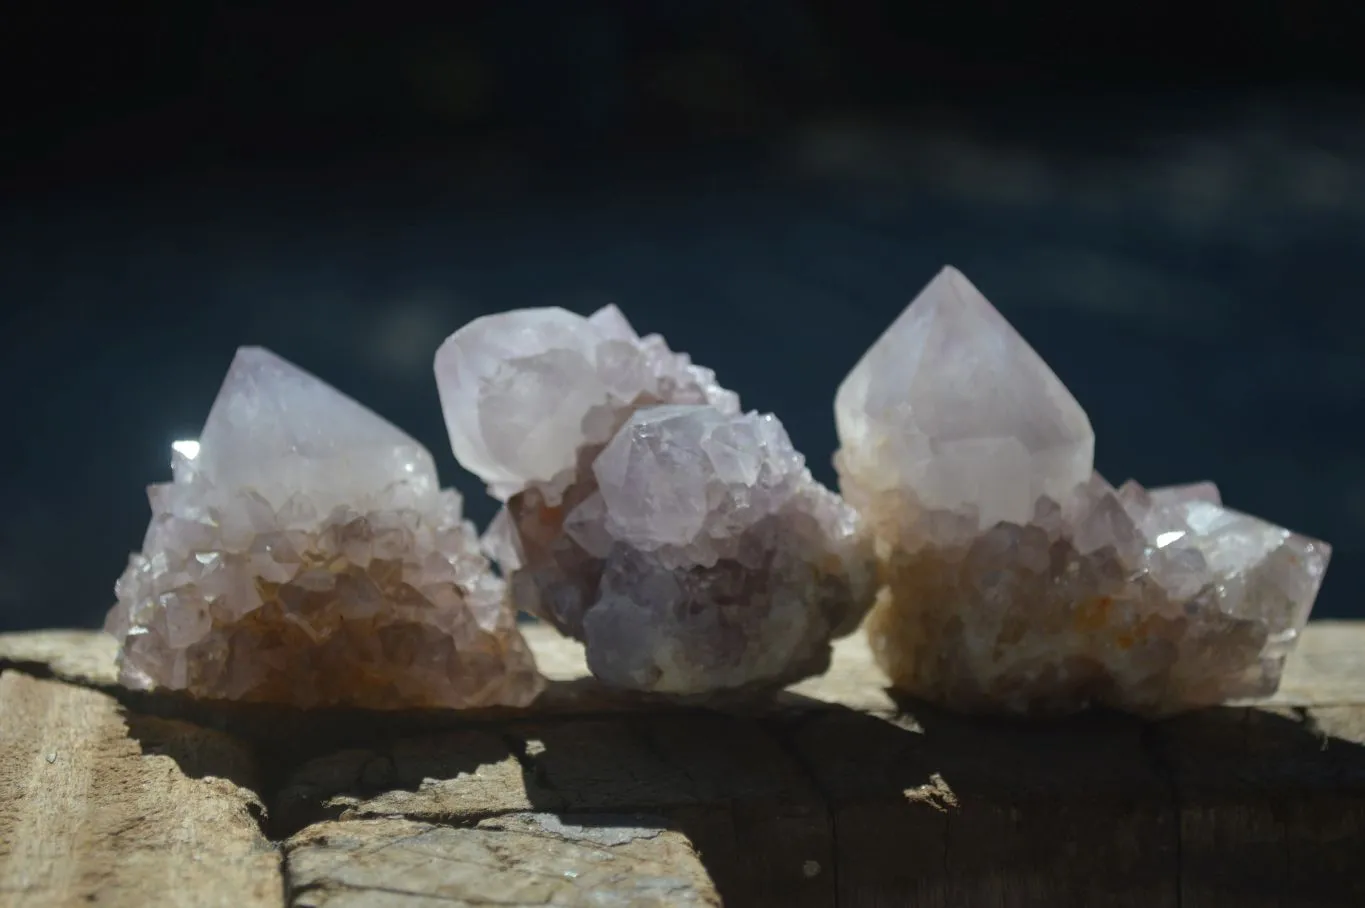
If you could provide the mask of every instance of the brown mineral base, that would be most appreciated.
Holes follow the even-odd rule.
[[[342,619],[328,601],[286,610],[278,601],[271,601],[219,633],[221,639],[191,648],[186,655],[191,666],[186,692],[209,699],[229,692],[242,701],[292,704],[306,708],[340,706],[376,709],[445,708],[475,699],[475,693],[508,662],[525,664],[516,681],[502,681],[507,687],[526,691],[527,702],[544,685],[531,666],[521,639],[476,633],[457,647],[454,638],[419,620],[403,620],[390,613],[363,619]],[[408,607],[432,610],[429,603]]]
[[[929,549],[893,556],[886,568],[886,582],[865,624],[873,656],[898,691],[964,713],[1046,716],[1065,715],[1097,705],[1153,717],[1216,705],[1232,699],[1274,693],[1259,661],[1267,636],[1264,624],[1211,611],[1189,614],[1179,602],[1172,602],[1154,582],[1139,582],[1117,575],[1095,583],[1082,599],[1069,595],[1059,577],[1088,562],[1062,541],[1053,544],[1048,568],[1034,573],[1011,565],[1009,591],[1003,603],[978,592],[979,574],[962,551],[949,554]]]

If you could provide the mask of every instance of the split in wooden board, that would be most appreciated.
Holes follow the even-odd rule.
[[[528,630],[539,661],[555,682],[541,704],[520,714],[305,712],[126,692],[114,686],[112,640],[76,630],[0,637],[0,905],[112,904],[279,906],[548,904],[848,906],[875,905],[1224,906],[1365,904],[1365,664],[1365,624],[1311,624],[1275,699],[1153,723],[1102,713],[1043,725],[967,719],[892,701],[860,635],[839,642],[831,672],[798,685],[768,704],[724,710],[673,710],[605,693],[585,678],[581,648],[536,626]]]

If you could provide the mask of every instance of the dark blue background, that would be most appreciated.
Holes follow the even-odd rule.
[[[1155,484],[1214,478],[1232,505],[1331,541],[1337,550],[1317,615],[1363,617],[1365,518],[1365,106],[1358,82],[1359,14],[1348,4],[1164,9],[1120,2],[1057,26],[1060,5],[965,4],[897,12],[899,5],[659,3],[559,5],[471,3],[442,20],[402,20],[342,4],[325,18],[216,3],[72,20],[36,8],[19,17],[4,146],[0,219],[0,375],[8,403],[0,493],[0,629],[99,622],[128,551],[139,544],[148,515],[143,486],[166,478],[169,442],[197,433],[236,345],[263,344],[334,383],[427,443],[481,524],[492,505],[449,455],[429,365],[436,345],[469,318],[503,308],[556,304],[582,311],[617,301],[641,331],[659,331],[741,393],[746,405],[778,413],[823,480],[832,481],[833,390],[864,349],[944,262],[963,269],[1042,353],[1091,414],[1102,472]]]

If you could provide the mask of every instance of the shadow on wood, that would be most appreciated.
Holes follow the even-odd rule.
[[[1170,720],[1158,728],[1156,754],[1174,781],[1179,814],[1183,905],[1365,905],[1365,876],[1360,865],[1365,852],[1365,712],[1359,707],[1326,707],[1284,709],[1223,708]]]
[[[121,753],[127,779],[160,779],[172,760],[174,784],[137,782],[196,803],[152,805],[157,817],[257,814],[266,836],[236,827],[230,849],[207,848],[201,862],[224,852],[245,869],[269,837],[280,849],[275,888],[258,886],[259,904],[328,905],[354,898],[435,898],[460,905],[488,899],[579,904],[606,890],[629,903],[812,906],[1221,906],[1365,904],[1365,705],[1345,644],[1312,649],[1325,681],[1300,672],[1296,695],[1305,705],[1232,706],[1153,723],[1104,712],[1044,723],[966,718],[886,696],[859,661],[837,661],[829,675],[766,702],[711,710],[670,708],[608,693],[585,678],[560,678],[532,711],[476,714],[307,711],[124,691],[79,659],[8,659],[0,688],[29,698],[0,703],[0,768],[23,784],[0,789],[0,840],[67,828],[34,819],[36,805],[83,791],[109,808],[68,805],[71,816],[106,809],[111,830],[127,812],[115,792],[103,792],[97,753]],[[0,887],[30,879],[26,854],[104,848],[94,865],[120,886],[117,870],[138,842],[122,834],[0,852]],[[74,777],[55,774],[29,743],[59,728],[72,749],[96,726],[103,737]],[[197,881],[193,864],[166,865],[158,878]],[[1313,689],[1331,690],[1330,702],[1311,704]]]
[[[1352,707],[1325,714],[1353,718],[1336,732],[1306,710],[1218,709],[1154,724],[1107,713],[1043,723],[964,718],[916,704],[897,714],[872,715],[822,702],[788,701],[781,711],[758,715],[689,710],[486,720],[431,734],[410,735],[415,716],[356,713],[296,716],[293,732],[282,737],[273,710],[251,738],[270,728],[269,761],[282,768],[267,798],[270,837],[285,840],[317,821],[391,818],[471,828],[499,817],[548,816],[580,829],[658,828],[686,835],[726,905],[1166,905],[1275,903],[1341,905],[1365,903],[1365,883],[1355,876],[1365,830],[1365,731]],[[232,705],[237,733],[253,730],[249,711]]]

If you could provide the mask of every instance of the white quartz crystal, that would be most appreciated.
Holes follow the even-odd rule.
[[[841,489],[878,545],[885,583],[867,626],[875,654],[899,689],[962,709],[1022,713],[1071,711],[1095,702],[1143,713],[1161,714],[1274,691],[1284,660],[1307,618],[1330,557],[1330,546],[1223,507],[1212,483],[1147,491],[1131,481],[1116,491],[1093,471],[1094,436],[1083,410],[1049,368],[964,276],[948,267],[928,285],[847,376],[836,397]]]
[[[914,489],[925,507],[974,514],[981,529],[1000,521],[1027,522],[1039,496],[1059,499],[1090,476],[1095,438],[1085,412],[1047,365],[975,287],[955,269],[945,268],[873,345],[840,386],[836,399],[836,417],[846,470],[879,482],[887,491]]]
[[[835,495],[815,482],[776,417],[740,413],[738,398],[656,336],[639,339],[615,306],[585,318],[556,309],[525,310],[478,319],[452,336],[437,353],[436,374],[456,456],[507,503],[485,540],[507,574],[513,603],[585,642],[589,667],[601,680],[618,687],[677,697],[773,687],[821,671],[828,662],[830,637],[854,630],[874,592],[871,543],[856,531],[856,515]]]
[[[469,707],[529,703],[543,685],[470,524],[462,519],[459,494],[440,488],[431,456],[420,444],[353,400],[262,348],[242,348],[236,355],[199,439],[173,445],[173,482],[149,487],[153,516],[142,547],[116,585],[117,600],[105,627],[120,640],[121,679],[131,687],[183,689],[197,696],[317,705]]]
[[[633,406],[661,402],[709,404],[729,413],[739,410],[738,397],[717,385],[713,371],[692,365],[687,355],[673,353],[658,334],[639,338],[616,306],[607,306],[586,318],[558,308],[515,310],[475,319],[448,338],[435,355],[435,368],[439,393],[454,453],[462,465],[486,481],[492,494],[503,501],[529,483],[539,483],[551,497],[570,480],[579,449],[605,443]]]

